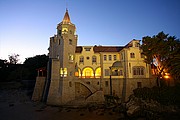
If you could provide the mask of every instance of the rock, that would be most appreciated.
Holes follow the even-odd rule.
[[[129,107],[127,111],[127,115],[130,116],[134,115],[136,113],[141,110],[140,106],[136,105],[133,105]]]

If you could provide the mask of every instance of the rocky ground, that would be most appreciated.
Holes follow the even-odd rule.
[[[180,120],[180,109],[176,106],[169,105],[169,106],[162,105],[156,101],[152,100],[153,99],[148,100],[144,100],[140,98],[138,98],[133,95],[131,95],[130,100],[125,104],[127,116],[129,116],[129,118],[140,118],[154,120]]]
[[[58,120],[170,120],[168,119],[175,120],[180,120],[180,109],[175,106],[165,106],[161,105],[157,102],[152,100],[146,100],[146,101],[139,98],[137,98],[132,95],[130,99],[127,103],[121,104],[116,103],[116,102],[112,104],[112,103],[99,106],[95,105],[86,106],[86,107],[73,108],[61,107],[53,106],[49,106],[43,103],[37,102],[32,102],[31,99],[32,90],[23,89],[19,89],[19,84],[18,87],[11,87],[10,89],[6,89],[6,87],[2,89],[0,89],[0,119],[3,120]]]
[[[118,113],[114,112],[110,109],[106,109],[94,107],[88,108],[64,108],[60,107],[48,106],[42,103],[35,103],[31,101],[29,96],[27,96],[27,91],[25,90],[18,90],[14,89],[12,90],[0,90],[0,119],[3,120],[50,120],[116,120],[120,119],[120,117]]]

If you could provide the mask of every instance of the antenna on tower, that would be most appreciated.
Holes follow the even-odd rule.
[[[68,1],[66,0],[66,12],[68,9]]]

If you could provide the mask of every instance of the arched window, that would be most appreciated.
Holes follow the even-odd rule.
[[[82,72],[82,77],[85,78],[94,78],[94,73],[92,68],[88,67],[86,68],[84,68]]]
[[[102,68],[98,67],[95,72],[95,76],[96,78],[100,78],[101,74],[101,69]]]
[[[130,53],[130,57],[133,58],[135,58],[135,53]]]
[[[75,73],[75,76],[80,78],[81,76],[81,71],[78,67],[78,69]]]

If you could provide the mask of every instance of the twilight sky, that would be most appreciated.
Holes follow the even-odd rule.
[[[141,40],[145,36],[151,36],[156,34],[162,31],[178,38],[180,38],[180,0],[0,0],[0,59],[8,59],[8,55],[15,53],[20,55],[20,62],[24,62],[25,58],[32,57],[36,55],[47,54],[49,45],[49,37],[53,36],[56,32],[56,28],[57,24],[61,22],[65,14],[66,6],[68,6],[69,15],[72,23],[76,25],[78,37],[78,45],[92,46],[97,45],[125,45],[133,39],[137,39]]]

